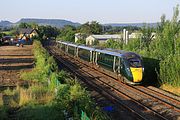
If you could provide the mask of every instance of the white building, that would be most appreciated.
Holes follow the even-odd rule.
[[[136,32],[132,33],[129,35],[129,39],[131,39],[140,38],[142,35],[142,33],[141,33]]]
[[[81,40],[81,33],[76,33],[75,36],[75,44],[80,38]]]
[[[117,40],[121,40],[122,38],[122,36],[120,35],[90,35],[90,36],[86,38],[86,45],[93,45],[93,43],[97,40],[100,44],[105,42],[110,39]]]

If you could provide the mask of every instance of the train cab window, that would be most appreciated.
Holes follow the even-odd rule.
[[[131,58],[129,59],[128,60],[131,68],[132,67],[141,67],[141,65],[142,67],[141,60],[136,58]]]

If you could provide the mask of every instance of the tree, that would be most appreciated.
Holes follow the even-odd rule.
[[[179,12],[178,7],[179,9],[179,5],[176,5],[178,6],[174,9],[173,18],[170,20],[165,20],[165,16],[164,14],[161,18],[161,22],[158,26],[157,30],[157,38],[153,45],[151,45],[151,49],[152,47],[154,51],[154,56],[157,56],[159,60],[160,59],[164,59],[169,55],[171,54],[174,55],[178,52],[180,51],[179,47],[178,46],[180,45],[179,41],[180,33],[180,23],[178,19]]]
[[[19,28],[31,28],[30,24],[23,22],[19,24]]]
[[[76,30],[77,29],[73,26],[68,25],[66,26],[62,29],[61,29],[60,33],[61,32],[60,36],[62,40],[73,42],[74,42]]]
[[[53,38],[53,36],[56,40],[57,35],[58,37],[59,31],[56,27],[48,26],[39,26],[38,29],[38,33],[40,38]]]
[[[146,25],[144,25],[141,30],[142,34],[141,43],[141,47],[146,47],[149,52],[149,46],[154,36],[152,35],[153,29],[153,28]]]
[[[101,34],[102,32],[102,25],[100,25],[97,21],[94,21],[90,22],[86,22],[86,23],[82,25],[78,28],[80,33],[85,33],[87,36],[93,34]]]
[[[88,35],[92,34],[91,29],[89,23],[90,22],[86,22],[86,23],[82,25],[78,28],[80,33],[82,33]]]
[[[123,42],[119,41],[121,40],[116,40],[116,41],[112,39],[110,39],[105,43],[105,47],[109,48],[118,49],[122,49],[123,47]]]
[[[80,44],[86,44],[86,41],[83,39],[77,39],[79,40],[75,43]]]
[[[90,27],[92,34],[101,34],[102,32],[102,25],[101,25],[96,21],[92,21],[90,25]]]

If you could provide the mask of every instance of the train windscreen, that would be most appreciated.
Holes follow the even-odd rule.
[[[137,58],[131,58],[129,59],[128,60],[131,68],[132,67],[142,67],[141,60]]]

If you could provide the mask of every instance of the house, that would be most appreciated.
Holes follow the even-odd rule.
[[[75,43],[79,41],[80,40],[85,40],[86,36],[86,34],[80,33],[76,33],[75,36]]]
[[[93,45],[94,42],[98,41],[99,44],[105,43],[107,40],[111,39],[115,40],[119,40],[123,38],[122,37],[121,35],[90,35],[90,36],[86,38],[86,45]]]
[[[35,36],[38,36],[37,30],[36,29],[28,28],[22,28],[24,29],[20,29],[19,32],[19,39],[23,39],[26,40],[30,39]]]
[[[81,33],[76,33],[75,36],[75,43],[79,40],[81,39]]]

